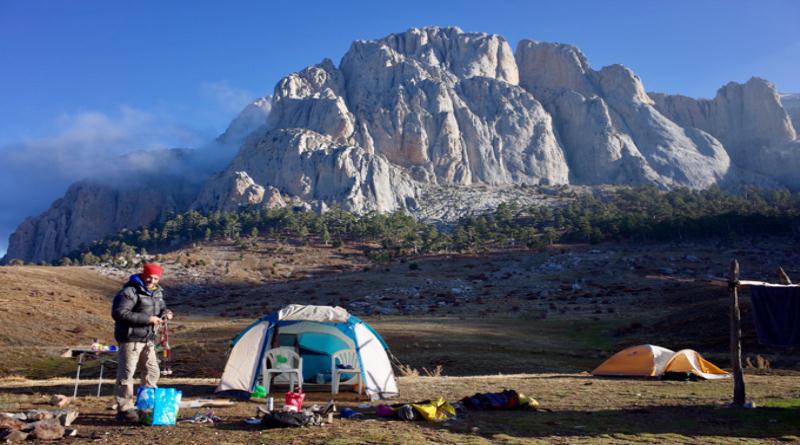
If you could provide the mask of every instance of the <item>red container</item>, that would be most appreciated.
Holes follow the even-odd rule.
[[[295,407],[299,411],[301,410],[305,397],[305,393],[301,390],[293,392],[291,391],[286,393],[285,400],[285,405]]]

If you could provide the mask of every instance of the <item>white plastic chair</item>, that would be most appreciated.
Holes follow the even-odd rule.
[[[268,350],[264,357],[264,361],[262,365],[264,370],[262,374],[263,380],[263,386],[269,395],[270,389],[271,375],[276,374],[289,374],[290,384],[290,390],[294,391],[295,379],[296,376],[299,389],[302,389],[303,381],[303,359],[293,348],[287,347],[280,347]]]
[[[359,364],[358,356],[355,350],[347,349],[338,351],[332,355],[331,376],[332,374],[332,394],[338,394],[340,383],[340,378],[342,374],[353,374],[356,376],[352,378],[347,382],[355,380],[358,384],[358,393],[362,394],[362,387],[361,372]],[[339,363],[342,367],[337,367],[337,359]]]

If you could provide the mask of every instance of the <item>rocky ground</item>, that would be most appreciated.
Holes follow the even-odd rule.
[[[536,251],[511,251],[469,255],[436,255],[385,263],[370,262],[364,255],[364,246],[350,244],[340,248],[310,245],[290,240],[283,243],[261,242],[243,252],[234,244],[218,243],[179,250],[164,256],[166,297],[178,316],[173,324],[174,378],[219,377],[230,339],[254,318],[290,303],[341,305],[365,319],[383,335],[397,359],[406,365],[401,385],[402,400],[415,400],[440,395],[455,399],[479,391],[515,388],[539,399],[548,411],[533,413],[485,413],[446,425],[410,424],[399,422],[343,422],[314,431],[264,433],[243,427],[240,421],[254,412],[255,404],[243,403],[220,414],[234,420],[219,426],[183,425],[173,429],[121,428],[110,424],[109,399],[80,398],[76,405],[91,415],[78,417],[83,440],[142,443],[160,434],[169,443],[248,443],[254,440],[306,443],[371,443],[593,442],[655,441],[686,442],[776,441],[800,434],[787,420],[798,415],[800,359],[796,351],[765,348],[756,343],[746,291],[742,298],[748,395],[760,406],[775,405],[768,410],[730,411],[719,408],[730,395],[729,382],[679,383],[592,379],[585,374],[621,347],[648,342],[673,349],[692,348],[722,367],[728,366],[728,294],[723,282],[731,257],[740,261],[743,278],[775,281],[778,264],[791,276],[800,278],[800,258],[789,239],[752,239],[724,243],[559,245]],[[70,390],[64,381],[23,380],[71,376],[75,361],[56,356],[68,347],[90,343],[95,338],[111,342],[110,299],[131,271],[106,267],[4,267],[0,269],[0,375],[0,397],[3,403],[33,404],[46,395]],[[192,396],[209,395],[214,380],[197,383],[176,380]],[[83,376],[97,377],[97,368],[87,367]],[[88,395],[94,387],[87,385],[81,391]],[[474,377],[501,373],[503,377]]]

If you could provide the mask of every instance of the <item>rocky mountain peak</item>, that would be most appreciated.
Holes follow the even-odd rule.
[[[403,57],[412,58],[431,66],[440,67],[460,78],[464,79],[477,76],[497,79],[516,85],[520,81],[513,53],[507,41],[500,36],[483,33],[467,33],[456,27],[443,28],[428,27],[426,28],[413,28],[403,33],[390,35],[371,43],[386,47]]]
[[[223,134],[218,137],[217,141],[224,145],[238,145],[252,132],[267,122],[267,117],[270,112],[272,104],[272,96],[264,96],[247,105],[229,125]]]
[[[520,72],[524,73],[520,79],[520,84],[525,88],[535,94],[548,94],[554,90],[573,90],[585,96],[592,95],[594,89],[588,78],[590,70],[588,60],[579,49],[571,45],[527,40],[521,40],[518,45],[515,56]]]

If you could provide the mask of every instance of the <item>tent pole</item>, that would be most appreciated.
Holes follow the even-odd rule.
[[[733,391],[733,401],[731,405],[741,407],[745,405],[745,383],[743,378],[742,363],[741,332],[741,319],[738,294],[739,280],[739,264],[736,259],[732,259],[730,264],[729,277],[729,291],[731,296],[730,305],[730,347],[734,386]]]

